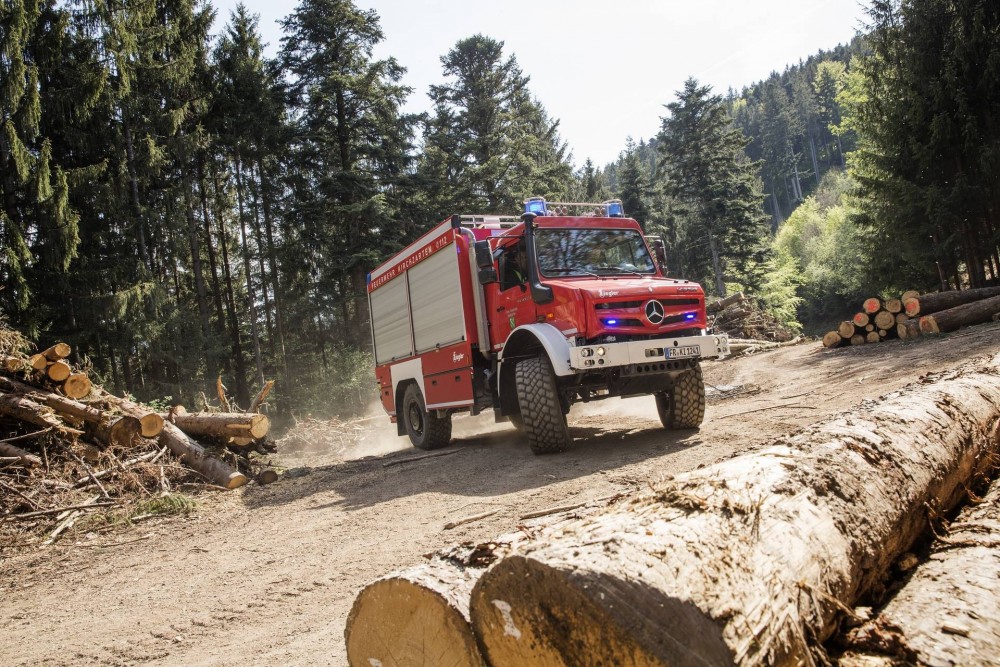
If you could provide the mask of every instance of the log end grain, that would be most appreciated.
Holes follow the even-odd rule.
[[[268,416],[261,414],[256,414],[252,419],[250,426],[250,434],[253,439],[259,439],[264,437],[268,434],[270,425]]]
[[[895,315],[901,312],[903,307],[901,299],[894,298],[892,299],[888,299],[885,303],[885,310]]]
[[[880,332],[873,331],[866,334],[865,339],[867,343],[876,343],[880,342],[881,337]]]
[[[856,334],[850,338],[850,345],[860,345],[865,344],[866,340],[865,336],[861,334]]]
[[[904,311],[907,316],[911,318],[917,317],[920,313],[920,303],[918,298],[915,297],[904,300]]]
[[[933,315],[919,317],[919,329],[921,333],[929,333],[936,334],[941,332]]]
[[[733,664],[733,658],[723,639],[720,627],[691,604],[662,594],[657,595],[640,583],[626,581],[607,574],[590,576],[584,569],[551,567],[525,556],[511,556],[503,560],[481,577],[473,590],[470,610],[474,629],[481,642],[487,662],[494,665],[680,665],[693,664],[712,665]],[[658,631],[669,625],[669,632],[647,631],[644,620],[648,615],[670,619],[669,624],[655,624]]]
[[[29,359],[29,364],[32,369],[39,371],[45,371],[48,364],[48,361],[43,354],[34,354]]]
[[[445,573],[445,566],[431,563],[425,566],[432,572],[422,577],[411,574],[387,577],[366,586],[356,598],[347,620],[345,635],[348,661],[351,666],[390,665],[452,665],[464,667],[485,667],[467,616],[467,607],[459,600],[453,599],[454,581],[438,581],[438,573],[450,578],[462,576],[456,568],[453,574]]]
[[[60,383],[68,379],[72,374],[72,368],[64,361],[59,360],[48,364],[46,371],[46,375],[55,382]]]
[[[72,399],[78,399],[86,397],[90,392],[92,388],[92,384],[88,376],[84,373],[74,373],[69,376],[62,385],[62,391],[65,396]]]
[[[858,327],[864,327],[868,325],[870,321],[868,313],[860,312],[855,314],[850,322],[845,322],[841,325],[841,329],[843,329],[845,324],[852,324]],[[846,338],[853,334],[849,332],[854,330],[852,329],[845,335],[843,330],[840,332]]]
[[[843,339],[841,335],[838,331],[830,331],[823,336],[822,343],[824,347],[831,348],[840,346],[843,342]]]
[[[863,302],[862,308],[865,313],[872,315],[882,309],[882,303],[880,299],[872,297],[867,299]]]
[[[161,433],[163,429],[164,421],[162,417],[156,413],[151,412],[141,416],[139,420],[141,424],[141,433],[143,437],[150,438],[155,437]]]
[[[40,353],[48,360],[54,362],[69,357],[72,352],[71,346],[63,342],[59,342]]]

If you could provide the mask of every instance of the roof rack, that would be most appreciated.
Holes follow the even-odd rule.
[[[562,216],[571,215],[581,217],[624,217],[624,210],[620,199],[613,199],[598,203],[564,202],[548,202],[542,197],[532,197],[524,201],[525,212],[548,216],[555,215]]]
[[[487,215],[460,215],[457,216],[462,227],[485,229],[503,229],[513,227],[521,222],[520,217],[509,216]]]

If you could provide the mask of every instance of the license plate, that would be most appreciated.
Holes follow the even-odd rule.
[[[684,346],[686,347],[666,348],[665,358],[683,358],[699,356],[700,352],[700,348],[697,346]]]

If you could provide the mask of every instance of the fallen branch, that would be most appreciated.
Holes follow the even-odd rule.
[[[452,449],[450,450],[415,456],[392,460],[383,463],[383,467],[389,467],[406,463],[432,458],[447,456],[457,453],[464,450],[458,449]]]
[[[18,459],[27,467],[38,467],[42,465],[41,458],[17,447],[6,443],[9,441],[0,441],[0,454],[6,457]]]
[[[456,527],[481,520],[494,515],[500,511],[498,509],[493,510],[462,518],[445,524],[443,528],[446,530],[452,529]]]
[[[67,506],[63,507],[18,514],[8,515],[1,518],[3,520],[24,520],[37,517],[55,514],[61,514],[68,511],[75,511],[100,508],[117,505],[113,502],[89,502],[83,504]]]

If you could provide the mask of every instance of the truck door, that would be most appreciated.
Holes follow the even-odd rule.
[[[504,246],[498,260],[498,282],[490,287],[489,310],[491,329],[491,337],[495,348],[506,340],[512,330],[522,325],[535,321],[536,313],[528,286],[528,277],[524,239],[522,239],[517,242]]]

